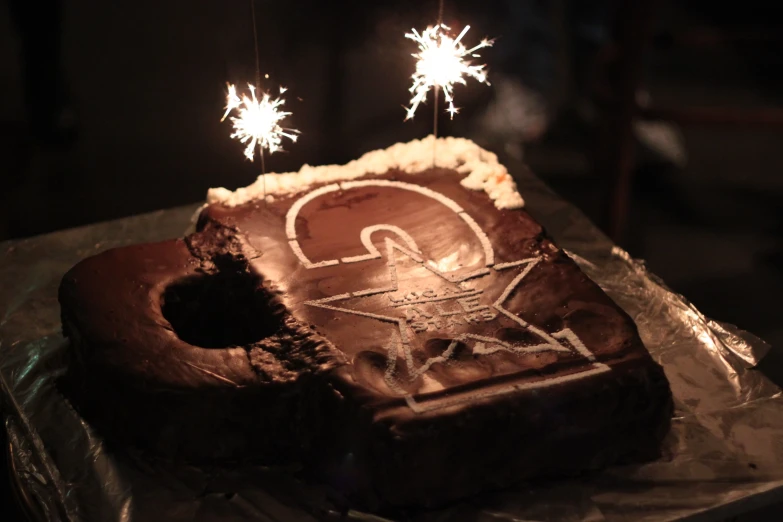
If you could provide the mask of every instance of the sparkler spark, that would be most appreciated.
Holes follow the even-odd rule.
[[[249,159],[253,160],[256,145],[273,153],[282,149],[282,138],[286,137],[295,143],[300,131],[279,126],[279,122],[293,113],[279,110],[284,105],[285,100],[281,98],[272,99],[268,93],[264,93],[260,101],[256,98],[255,86],[248,84],[250,96],[244,93],[240,99],[237,93],[235,85],[229,84],[228,89],[226,109],[221,121],[225,120],[232,111],[236,110],[237,116],[229,118],[233,124],[234,131],[230,136],[247,145],[243,154]],[[286,89],[281,86],[280,94],[284,93]]]
[[[453,87],[455,83],[466,84],[465,76],[469,76],[480,82],[489,85],[486,77],[485,64],[473,65],[464,57],[480,57],[474,52],[479,49],[492,46],[494,42],[485,38],[475,47],[468,49],[461,41],[471,26],[466,26],[456,38],[452,39],[449,35],[450,28],[443,24],[428,27],[421,34],[414,28],[411,33],[406,33],[405,37],[418,43],[419,51],[411,55],[417,59],[415,72],[412,76],[413,84],[409,90],[413,95],[410,101],[411,106],[407,110],[406,120],[413,118],[416,109],[426,98],[427,94],[432,87],[442,88],[448,106],[446,110],[452,118],[458,111],[453,102]]]

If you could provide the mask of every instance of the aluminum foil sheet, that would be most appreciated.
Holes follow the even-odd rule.
[[[398,519],[413,521],[587,521],[720,520],[754,508],[783,501],[783,399],[779,388],[753,368],[770,349],[762,340],[731,326],[712,321],[612,243],[577,210],[557,197],[522,167],[516,177],[529,210],[595,281],[634,318],[649,352],[664,366],[675,396],[676,414],[661,460],[641,465],[615,467],[587,476],[567,480],[527,483],[514,489],[469,499],[445,509],[406,513]],[[56,291],[63,273],[80,259],[111,247],[181,236],[196,206],[159,212],[0,245],[0,387],[5,426],[9,433],[13,476],[27,505],[36,518],[47,521],[149,522],[154,521],[301,521],[324,520],[379,521],[387,519],[355,511],[341,512],[331,505],[323,489],[296,480],[296,470],[253,467],[246,469],[195,469],[142,460],[125,451],[108,451],[103,441],[56,390],[55,379],[64,371],[63,354],[68,345],[62,337]]]

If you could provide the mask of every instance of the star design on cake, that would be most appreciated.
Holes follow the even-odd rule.
[[[305,305],[367,318],[394,325],[387,348],[388,356],[384,379],[389,388],[409,399],[409,395],[403,391],[395,371],[398,357],[402,357],[407,367],[408,379],[413,380],[427,372],[433,365],[449,362],[460,342],[466,344],[474,354],[487,355],[502,351],[520,354],[533,354],[547,351],[566,353],[575,352],[595,364],[595,358],[573,331],[567,328],[551,334],[532,324],[505,308],[504,304],[526,277],[541,261],[542,257],[533,257],[491,265],[462,275],[453,274],[440,270],[436,264],[425,259],[420,250],[406,241],[407,247],[386,236],[385,245],[389,284],[376,288],[369,288],[318,299],[306,301]],[[416,366],[414,354],[415,344],[413,327],[409,324],[410,318],[403,315],[388,315],[368,310],[367,297],[386,295],[391,302],[390,307],[415,306],[427,303],[435,307],[440,318],[456,314],[484,314],[484,319],[490,321],[501,315],[512,321],[517,327],[534,335],[540,342],[533,344],[514,343],[487,335],[480,335],[469,331],[455,335],[446,349],[439,355],[427,359],[423,364]],[[431,290],[410,293],[407,298],[394,298],[393,294],[399,290],[398,257],[411,259],[417,266],[427,270],[452,290],[443,295]],[[467,287],[466,282],[488,276],[493,270],[497,272],[517,271],[510,282],[501,289],[492,287],[481,289]],[[457,302],[462,310],[445,312],[438,303]],[[481,295],[488,295],[493,291],[501,290],[499,294],[490,298],[489,304],[479,302]],[[434,315],[419,311],[431,319]],[[347,305],[348,300],[356,301]]]

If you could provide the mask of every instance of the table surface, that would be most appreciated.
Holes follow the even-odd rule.
[[[11,484],[10,468],[8,460],[8,451],[6,451],[8,442],[5,430],[4,428],[0,430],[0,448],[3,448],[0,452],[0,513],[4,522],[24,522],[26,518],[17,502],[17,499]]]
[[[184,206],[56,232],[29,238],[0,242],[0,264],[12,261],[16,252],[23,251],[26,257],[39,256],[43,259],[49,256],[72,258],[72,263],[78,262],[82,257],[79,247],[92,246],[103,244],[107,248],[127,243],[129,236],[142,236],[149,242],[182,236],[185,227],[193,214],[199,208],[199,203]],[[7,522],[27,521],[26,517],[19,507],[10,481],[7,434],[4,427],[0,431],[0,520]],[[0,311],[6,311],[12,304],[13,296],[20,294],[25,285],[31,284],[27,278],[10,276],[0,279]],[[0,417],[5,417],[4,404],[0,399]],[[4,344],[0,334],[0,349]],[[160,220],[164,214],[170,219]],[[128,230],[133,230],[133,234],[128,234]]]

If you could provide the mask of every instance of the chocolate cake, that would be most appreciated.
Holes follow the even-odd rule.
[[[211,190],[194,232],[183,239],[110,250],[81,262],[64,276],[60,291],[64,334],[71,340],[71,366],[62,386],[78,409],[112,441],[187,462],[303,462],[309,475],[329,485],[336,495],[368,507],[430,505],[533,477],[568,475],[617,463],[656,457],[671,420],[672,398],[665,375],[643,346],[633,321],[557,247],[524,209],[511,177],[493,155],[464,139],[438,140],[437,167],[432,168],[432,138],[370,153],[346,166],[305,167],[298,173],[270,175],[239,191]]]

